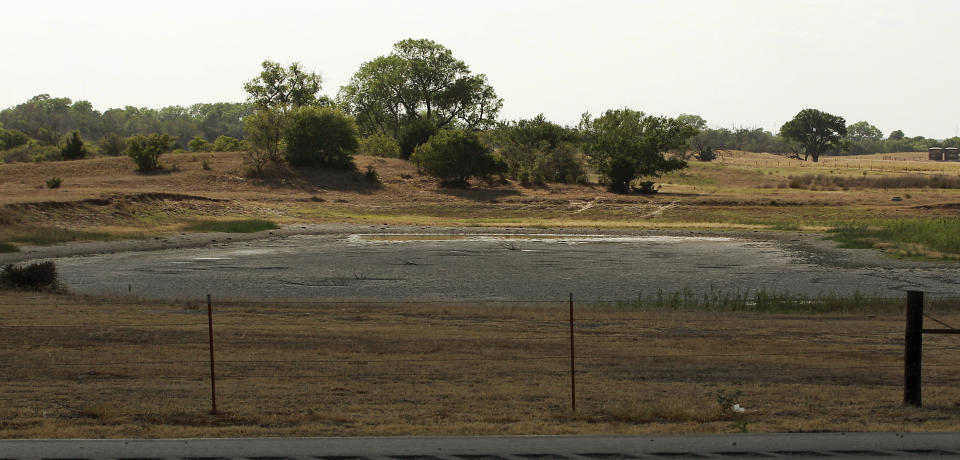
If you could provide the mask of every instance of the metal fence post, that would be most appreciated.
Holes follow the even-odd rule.
[[[904,387],[904,404],[918,407],[922,406],[921,389],[921,378],[923,319],[923,291],[907,291],[907,298],[905,342],[904,375],[905,380]]]
[[[208,317],[209,345],[210,363],[211,391],[211,397],[212,407],[211,414],[217,414],[216,395],[215,375],[214,354],[213,328],[212,321],[212,303],[210,294],[207,295]]]

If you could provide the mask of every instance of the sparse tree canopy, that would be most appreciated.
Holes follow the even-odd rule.
[[[843,139],[847,132],[844,118],[814,109],[803,109],[794,118],[781,127],[780,134],[785,138],[801,144],[805,155],[811,157],[812,161],[817,162],[821,154],[831,148],[842,146]]]
[[[428,118],[438,129],[453,126],[469,129],[479,129],[492,126],[502,105],[502,99],[499,99],[484,74],[473,74],[464,62],[454,58],[451,51],[439,43],[426,39],[408,39],[396,43],[391,54],[364,63],[338,95],[343,107],[356,117],[364,133],[381,132],[396,136],[409,121],[420,118]]]
[[[266,60],[262,62],[263,71],[257,77],[245,84],[244,88],[249,95],[248,101],[263,109],[277,109],[283,111],[298,107],[317,104],[324,101],[317,96],[321,88],[322,78],[318,74],[304,71],[300,64],[295,62],[285,68],[276,62]]]
[[[584,114],[580,128],[588,138],[585,148],[589,159],[604,177],[612,191],[622,193],[630,192],[632,180],[642,176],[658,177],[664,173],[686,167],[686,161],[674,158],[666,159],[663,154],[671,149],[680,147],[698,131],[688,124],[677,119],[649,116],[642,112],[629,109],[619,109],[606,111],[603,116],[593,120],[589,114]]]
[[[707,128],[707,123],[705,119],[698,115],[688,114],[682,114],[677,116],[677,120],[685,123],[699,130],[703,130]]]

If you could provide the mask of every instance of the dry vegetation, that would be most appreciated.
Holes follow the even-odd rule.
[[[215,304],[219,415],[210,415],[205,306],[94,299],[52,294],[0,293],[0,367],[0,437],[152,437],[458,434],[655,433],[852,430],[933,431],[960,429],[960,394],[954,338],[942,336],[925,337],[924,409],[902,407],[902,315],[885,309],[854,314],[816,315],[646,311],[596,306],[577,307],[577,413],[570,412],[567,313],[564,303],[533,305],[379,305]],[[739,393],[744,414],[722,411],[716,392]],[[930,311],[946,322],[960,322],[957,313]]]
[[[823,230],[837,223],[869,218],[956,216],[960,203],[960,189],[937,188],[935,176],[952,185],[960,174],[960,164],[910,160],[919,154],[830,158],[816,164],[769,155],[734,152],[713,163],[692,162],[689,169],[660,178],[661,192],[652,196],[610,194],[600,185],[554,185],[527,188],[511,182],[474,182],[470,188],[444,188],[402,160],[357,157],[358,171],[374,166],[382,183],[369,182],[362,173],[274,168],[262,179],[247,178],[240,153],[172,154],[163,157],[167,170],[147,175],[135,173],[131,160],[124,158],[103,158],[70,162],[0,165],[0,243],[41,244],[66,240],[146,236],[180,231],[204,219],[260,218],[280,223],[307,222],[355,222],[494,226],[553,226],[603,228],[651,228]],[[62,177],[62,186],[48,190],[44,183],[52,177]]]

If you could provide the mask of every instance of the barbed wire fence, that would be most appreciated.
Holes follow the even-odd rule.
[[[731,387],[771,384],[852,385],[895,392],[903,383],[903,327],[891,320],[874,330],[862,330],[863,322],[877,321],[872,314],[850,314],[826,320],[806,315],[780,315],[721,312],[639,312],[615,308],[623,302],[601,303],[608,308],[574,309],[573,328],[568,327],[565,300],[537,301],[493,301],[500,306],[533,307],[535,315],[507,314],[493,320],[481,314],[485,306],[466,302],[238,302],[213,303],[213,337],[215,344],[216,396],[222,412],[241,414],[257,410],[280,412],[348,399],[373,403],[417,401],[424,391],[437,391],[449,398],[471,393],[486,394],[490,404],[506,403],[490,395],[509,393],[514,386],[523,398],[538,399],[553,410],[569,410],[574,400],[589,411],[601,405],[612,385],[705,383]],[[183,412],[204,413],[211,406],[208,313],[196,305],[159,311],[162,321],[132,321],[129,314],[107,321],[75,312],[45,324],[42,317],[13,319],[0,326],[0,406],[8,411],[49,409],[84,415],[103,405],[116,405],[121,412],[146,417],[158,408],[173,405]],[[924,347],[930,387],[957,387],[956,339],[937,338]],[[437,308],[450,304],[477,310],[433,317]],[[95,305],[123,307],[126,303],[116,299]],[[428,312],[404,314],[430,304]],[[385,317],[370,316],[386,309],[391,313]],[[571,331],[577,348],[571,349]]]

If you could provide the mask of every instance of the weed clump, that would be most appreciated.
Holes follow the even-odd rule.
[[[54,262],[46,261],[27,265],[17,265],[9,264],[3,267],[0,271],[0,288],[8,289],[29,290],[36,290],[51,289],[57,287],[58,276]]]

